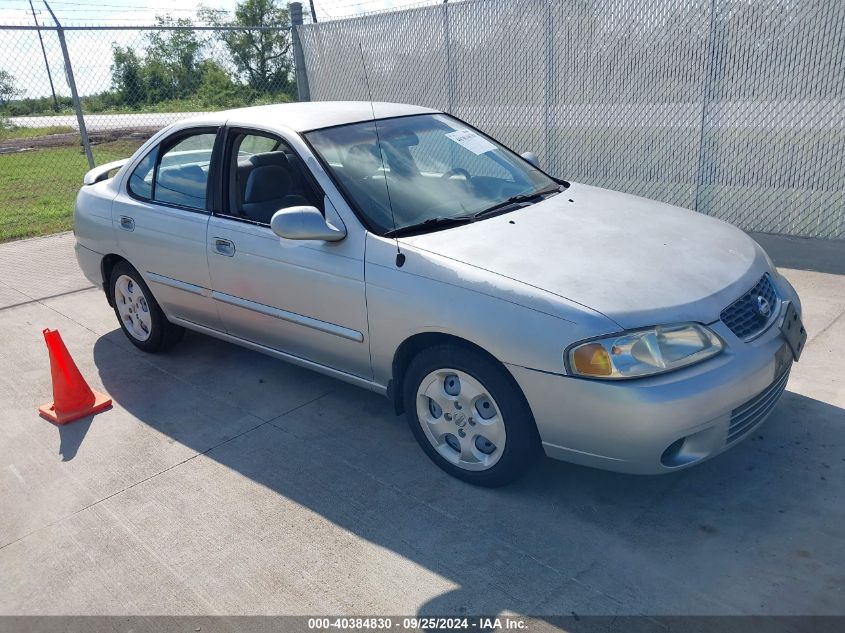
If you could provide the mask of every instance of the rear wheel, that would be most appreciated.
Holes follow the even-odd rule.
[[[504,367],[477,350],[445,345],[424,350],[413,359],[405,373],[404,394],[409,424],[418,442],[429,457],[440,467],[453,476],[477,485],[492,487],[504,485],[519,477],[539,457],[539,439],[531,412],[520,390]]]
[[[144,281],[138,272],[126,262],[119,262],[112,269],[110,283],[115,313],[122,328],[127,337],[135,346],[144,351],[153,353],[163,351],[171,347],[181,339],[184,334],[184,329],[169,322]]]

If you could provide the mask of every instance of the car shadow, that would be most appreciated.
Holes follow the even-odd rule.
[[[788,268],[841,275],[845,275],[845,239],[821,239],[752,232],[748,234],[763,247],[778,267]]]
[[[168,413],[169,396],[152,404],[119,369],[127,353],[118,330],[98,339],[93,353],[106,393],[143,423],[351,533],[425,568],[455,586],[426,601],[418,610],[419,615],[521,613],[568,616],[570,629],[579,630],[581,614],[687,613],[812,612],[811,606],[840,612],[842,607],[825,601],[843,581],[830,570],[842,569],[845,533],[833,500],[840,494],[845,466],[845,410],[787,391],[771,418],[751,437],[725,454],[691,469],[663,476],[634,476],[601,471],[545,459],[514,485],[495,490],[478,489],[449,477],[430,463],[416,445],[403,419],[395,416],[387,399],[320,376],[323,393],[283,414],[240,434],[228,432],[215,444],[208,429],[221,421],[195,422],[189,409]],[[190,333],[172,354],[149,360],[179,390],[197,389],[202,399],[231,408],[233,396],[210,377],[213,373],[237,376],[238,384],[266,387],[268,400],[288,381],[314,381],[315,374],[217,340]],[[87,428],[67,434],[68,455],[74,453]],[[197,367],[198,359],[220,359],[215,370],[205,373]],[[776,604],[760,604],[763,594]],[[232,530],[244,527],[233,519]],[[274,385],[277,372],[285,377]]]

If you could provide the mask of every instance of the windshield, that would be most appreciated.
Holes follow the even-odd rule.
[[[472,216],[495,205],[501,205],[514,196],[526,196],[558,186],[555,181],[495,141],[447,115],[433,114],[378,120],[378,135],[373,121],[311,131],[305,136],[352,202],[372,227],[381,233],[418,225],[426,221]]]

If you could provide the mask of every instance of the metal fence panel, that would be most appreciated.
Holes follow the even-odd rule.
[[[549,0],[468,0],[460,2],[299,27],[312,97],[317,100],[369,98],[414,103],[447,110],[501,139],[515,149],[536,151],[551,172],[570,179],[647,196],[723,218],[747,230],[827,238],[845,238],[845,3],[826,0]],[[367,91],[361,50],[370,86]]]
[[[845,238],[845,3],[826,0],[743,2],[736,0],[715,0],[710,81],[706,84],[702,137],[702,156],[697,209],[735,223],[766,232]]]
[[[692,0],[674,3],[637,0],[609,4],[601,1],[582,2],[572,11],[567,3],[554,3],[547,33],[552,42],[551,162],[556,172],[576,181],[582,181],[687,207],[694,207],[698,170],[701,115],[700,95],[706,74],[710,0]]]
[[[332,68],[329,81],[320,81],[311,90],[312,100],[342,99],[347,100],[367,100],[370,94],[391,94],[395,100],[413,103],[435,104],[445,109],[447,87],[442,80],[446,72],[446,47],[444,41],[444,10],[440,7],[427,9],[375,14],[366,18],[321,23],[321,30],[299,31],[309,42],[303,42],[306,70],[315,67]]]

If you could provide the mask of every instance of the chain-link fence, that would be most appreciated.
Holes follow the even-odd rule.
[[[830,238],[845,238],[845,3],[832,0],[515,0],[470,0],[300,27],[311,99],[370,99],[409,102],[450,111],[520,151],[533,150],[551,172],[570,179],[659,199],[720,217],[747,230]]]
[[[72,70],[81,114],[91,142],[91,159],[98,164],[129,155],[153,131],[195,112],[294,99],[380,99],[428,105],[455,113],[517,149],[537,152],[550,172],[572,179],[667,201],[720,217],[749,230],[845,239],[845,4],[829,0],[467,0],[287,29],[208,25],[216,16],[204,15],[204,27],[172,20],[145,27],[64,27],[65,56],[56,22],[0,29],[0,240],[69,228],[73,197],[88,166],[66,66]],[[298,92],[293,71],[296,51],[300,54]]]
[[[0,151],[0,240],[67,229],[69,225],[69,208],[88,165],[80,144],[80,137],[73,122],[71,94],[63,71],[62,55],[56,31],[0,30]],[[42,110],[57,114],[43,119],[30,116]],[[50,76],[46,75],[45,57],[50,65]]]
[[[216,17],[210,13],[201,27],[182,20],[160,19],[158,24],[141,27],[61,27],[53,23],[30,26],[0,26],[0,241],[69,229],[75,195],[89,166],[127,157],[154,132],[175,121],[205,111],[296,100],[290,28],[208,25]],[[83,141],[88,136],[91,158]]]

